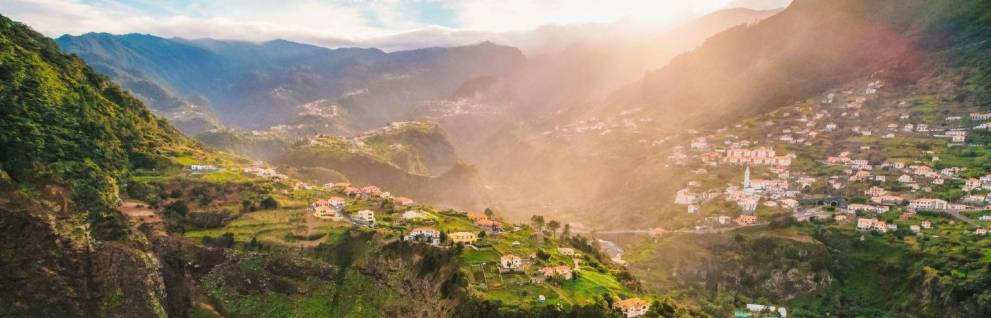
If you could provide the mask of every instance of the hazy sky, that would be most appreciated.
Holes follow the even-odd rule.
[[[662,25],[680,19],[701,15],[726,6],[733,0],[464,0],[456,1],[416,0],[172,0],[1,0],[0,13],[26,23],[49,36],[95,32],[126,33],[150,33],[155,35],[200,38],[240,39],[257,41],[281,38],[330,46],[357,45],[364,43],[384,43],[395,37],[402,37],[404,42],[410,42],[410,37],[423,36],[425,46],[440,39],[473,38],[480,34],[529,30],[544,25],[627,22]]]

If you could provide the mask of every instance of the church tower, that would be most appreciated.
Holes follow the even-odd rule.
[[[750,169],[749,165],[747,165],[745,171],[743,184],[743,188],[745,189],[749,189],[751,188]]]

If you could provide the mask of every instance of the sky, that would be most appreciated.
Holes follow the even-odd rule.
[[[524,32],[548,25],[569,25],[626,23],[659,28],[722,8],[736,1],[727,0],[426,0],[115,0],[1,0],[0,13],[25,23],[48,36],[55,37],[65,34],[77,35],[89,32],[130,33],[145,33],[168,37],[229,39],[264,41],[278,38],[332,47],[349,46],[372,46],[397,49],[442,45],[443,46],[481,40],[501,34]],[[784,0],[747,0],[751,2],[780,2]]]

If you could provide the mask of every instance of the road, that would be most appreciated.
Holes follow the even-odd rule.
[[[961,214],[960,211],[944,211],[946,212],[941,212],[949,215],[951,215],[950,216],[968,224],[975,227],[980,227],[982,226],[969,218]],[[979,210],[974,210],[977,211],[981,211]]]
[[[688,230],[684,229],[676,230],[668,230],[664,231],[665,234],[670,233],[704,234],[721,233],[743,228],[757,226],[766,225],[769,223],[759,223],[757,224],[716,228],[712,228]],[[594,233],[599,234],[649,234],[653,231],[649,229],[616,229],[618,230],[597,231]]]

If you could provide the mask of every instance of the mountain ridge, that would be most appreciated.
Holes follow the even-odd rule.
[[[282,40],[257,43],[240,41],[169,39],[146,35],[118,36],[103,34],[87,34],[82,36],[64,36],[59,38],[60,45],[69,52],[76,53],[110,73],[115,79],[123,79],[120,73],[149,78],[163,87],[173,89],[185,97],[203,97],[216,115],[226,124],[241,128],[264,129],[291,116],[300,105],[327,98],[350,110],[357,129],[367,129],[398,119],[394,113],[403,114],[404,100],[409,98],[426,99],[447,96],[462,82],[477,76],[500,74],[526,62],[519,50],[484,42],[476,45],[448,48],[432,48],[407,51],[387,52],[372,48],[346,48],[332,49]],[[374,89],[374,98],[354,93]],[[475,63],[485,59],[490,63]]]

